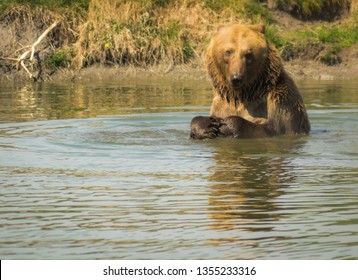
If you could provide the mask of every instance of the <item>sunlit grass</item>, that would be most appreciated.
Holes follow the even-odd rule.
[[[30,25],[40,21],[42,26],[48,26],[54,19],[62,22],[55,31],[58,44],[52,55],[47,58],[47,65],[53,67],[67,67],[72,66],[79,68],[93,64],[116,65],[132,65],[143,66],[161,63],[176,64],[187,63],[201,57],[209,41],[211,33],[219,25],[236,22],[246,24],[265,23],[268,40],[275,44],[284,59],[294,58],[295,54],[308,46],[315,46],[319,49],[324,46],[331,51],[322,54],[325,60],[329,60],[329,55],[335,55],[340,49],[350,47],[358,43],[358,16],[353,15],[339,24],[323,23],[319,27],[302,28],[298,30],[282,30],[274,20],[272,12],[258,1],[252,0],[235,1],[231,0],[204,0],[200,1],[188,0],[66,0],[2,0],[0,7],[3,18],[16,22],[18,27],[25,22]],[[347,0],[331,0],[327,1],[315,0],[276,0],[281,5],[298,5],[304,14],[315,13],[327,5],[347,6]]]

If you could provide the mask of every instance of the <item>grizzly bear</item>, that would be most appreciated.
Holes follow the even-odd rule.
[[[214,33],[207,49],[205,58],[208,72],[214,88],[214,96],[209,117],[199,116],[194,118],[191,123],[191,138],[196,139],[214,138],[218,136],[240,138],[267,137],[282,135],[291,135],[308,134],[311,129],[303,100],[293,80],[284,69],[278,53],[271,43],[265,39],[265,25],[241,25],[235,24],[221,27]]]

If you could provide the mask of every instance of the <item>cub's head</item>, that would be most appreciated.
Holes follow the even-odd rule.
[[[267,58],[270,56],[271,47],[267,42],[265,36],[265,25],[243,25],[235,24],[221,27],[213,34],[210,43],[206,51],[206,61],[208,72],[216,88],[220,91],[227,90],[233,92],[240,92],[244,91],[249,87],[257,82],[257,81],[269,67]],[[280,59],[278,57],[274,59]]]

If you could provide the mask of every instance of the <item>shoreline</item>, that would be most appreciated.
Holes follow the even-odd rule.
[[[111,66],[95,65],[77,70],[73,70],[66,68],[60,69],[51,75],[44,76],[44,80],[39,82],[53,82],[57,83],[66,82],[112,82],[116,80],[143,79],[163,79],[182,80],[186,79],[195,80],[209,80],[204,66],[200,63],[191,63],[173,66],[165,64],[161,64],[153,66],[144,67],[124,66]],[[283,61],[284,67],[294,80],[350,80],[358,78],[358,54],[348,56],[352,61],[343,61],[341,64],[333,66],[327,66],[317,61],[309,60],[297,59],[290,61]],[[19,71],[12,71],[9,73],[0,73],[0,82],[35,82],[28,77],[26,72],[20,69]]]

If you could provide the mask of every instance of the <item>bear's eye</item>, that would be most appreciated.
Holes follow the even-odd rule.
[[[252,53],[248,53],[244,55],[246,60],[246,61],[251,62],[253,59],[253,54]]]
[[[233,51],[231,50],[226,50],[225,53],[226,56],[231,56],[233,53]]]

